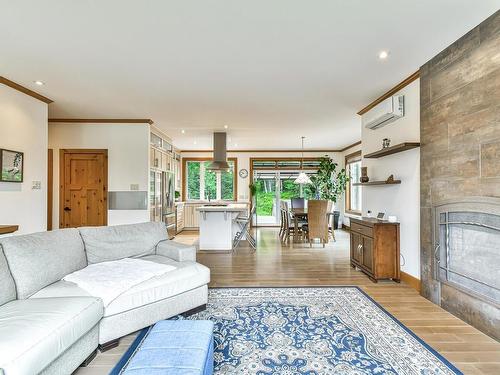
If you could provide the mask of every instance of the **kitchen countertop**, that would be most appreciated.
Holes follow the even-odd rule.
[[[212,204],[207,203],[206,205],[199,207],[196,208],[197,211],[214,212],[234,212],[243,211],[248,209],[248,204],[243,203],[225,204],[222,205]]]

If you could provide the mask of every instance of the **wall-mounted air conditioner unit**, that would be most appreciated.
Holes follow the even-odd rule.
[[[386,125],[404,116],[404,95],[397,95],[386,99],[370,110],[366,115],[365,126],[366,128],[374,130]]]

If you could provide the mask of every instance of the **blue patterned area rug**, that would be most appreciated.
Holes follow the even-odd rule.
[[[215,374],[250,374],[267,375],[332,374],[353,375],[378,374],[382,375],[403,374],[437,375],[462,373],[357,287],[320,287],[316,288],[217,288],[209,290],[209,298],[206,310],[187,319],[211,319],[215,324],[215,345],[214,362]]]

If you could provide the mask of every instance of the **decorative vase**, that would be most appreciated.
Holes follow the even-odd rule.
[[[369,178],[367,174],[367,167],[361,167],[361,174],[360,181],[361,183],[365,183],[369,181]]]

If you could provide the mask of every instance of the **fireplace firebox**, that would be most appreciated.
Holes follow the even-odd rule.
[[[478,197],[444,202],[434,207],[434,274],[437,281],[457,289],[498,307],[500,306],[500,198],[490,198]]]

